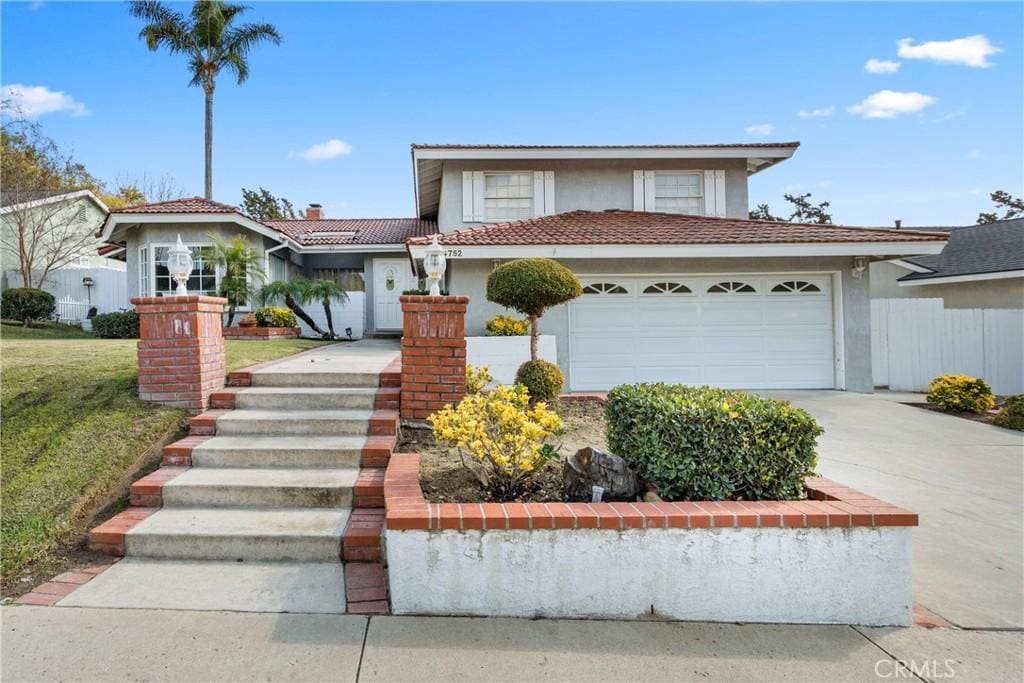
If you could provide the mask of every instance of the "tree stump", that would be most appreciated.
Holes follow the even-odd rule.
[[[585,447],[567,459],[563,467],[564,489],[565,499],[569,501],[592,501],[594,487],[600,487],[604,490],[601,500],[635,501],[640,490],[640,480],[620,456],[600,451],[591,447]]]

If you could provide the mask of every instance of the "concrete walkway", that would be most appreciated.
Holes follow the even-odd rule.
[[[826,429],[820,441],[820,471],[823,475],[919,513],[920,525],[914,536],[914,599],[920,604],[962,628],[1024,629],[1024,434],[904,404],[923,401],[922,395],[882,392],[871,395],[836,392],[771,392],[808,410]]]
[[[906,667],[914,666],[924,680],[987,681],[1020,681],[1024,675],[1021,660],[1024,637],[1021,633],[960,631],[951,629],[860,629],[838,626],[739,625],[727,624],[390,617],[70,608],[17,606],[2,608],[2,681],[193,681],[198,680],[345,681],[500,681],[504,680],[605,681],[730,681],[914,680]]]

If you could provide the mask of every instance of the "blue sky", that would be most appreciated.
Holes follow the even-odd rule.
[[[241,87],[222,76],[215,101],[214,193],[221,202],[238,203],[241,187],[263,186],[300,204],[322,202],[329,217],[413,215],[410,142],[465,142],[574,144],[685,143],[799,140],[803,145],[792,159],[751,178],[751,206],[764,201],[781,213],[783,192],[809,192],[831,201],[836,222],[877,226],[901,217],[906,225],[969,223],[990,206],[987,194],[997,188],[1021,195],[1024,182],[1023,4],[986,4],[439,4],[252,3],[251,18],[274,22],[285,39],[281,47],[261,46],[251,57],[252,78]],[[171,175],[189,194],[202,194],[202,91],[188,86],[185,59],[147,51],[123,3],[4,2],[2,6],[2,83],[38,87],[39,121],[99,177]],[[303,151],[331,140],[341,140],[327,148],[349,152],[317,161],[303,159]],[[885,63],[869,73],[864,66],[871,58]]]

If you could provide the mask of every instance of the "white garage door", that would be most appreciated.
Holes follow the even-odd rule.
[[[581,278],[585,294],[570,304],[570,386],[575,391],[606,390],[618,384],[657,381],[747,389],[834,388],[833,313],[830,276],[797,275],[762,277],[732,275],[711,277],[661,276],[650,278],[603,276],[596,278]]]

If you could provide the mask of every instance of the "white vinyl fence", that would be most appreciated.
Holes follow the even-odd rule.
[[[364,301],[365,293],[361,291],[349,291],[347,302],[341,303],[334,301],[331,305],[331,309],[334,329],[337,336],[344,339],[346,328],[352,328],[352,339],[361,339],[364,331]],[[302,306],[306,312],[320,328],[327,332],[328,328],[325,314],[322,304],[318,302],[311,302]],[[302,335],[312,337],[318,336],[300,319],[299,324],[302,329]]]
[[[88,311],[90,307],[87,302],[77,302],[66,296],[65,298],[57,300],[55,313],[57,321],[62,322],[83,321],[87,319]]]
[[[1024,310],[1006,309],[945,309],[943,299],[879,299],[871,302],[872,361],[875,385],[903,391],[926,391],[930,380],[941,374],[960,373],[985,379],[997,395],[1024,393]]]
[[[41,289],[53,294],[58,301],[67,299],[97,307],[98,314],[131,308],[127,293],[127,277],[125,271],[111,268],[89,268],[67,267],[57,269],[48,273]],[[19,271],[9,270],[7,274],[7,280],[10,287],[22,287],[24,282]],[[93,287],[86,287],[82,282],[85,277],[92,277]]]

